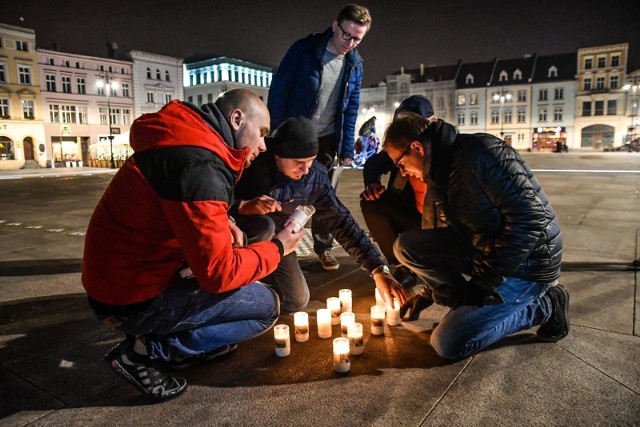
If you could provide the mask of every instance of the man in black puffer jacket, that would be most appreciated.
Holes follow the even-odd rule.
[[[452,308],[432,334],[431,344],[442,357],[457,360],[478,352],[507,335],[539,325],[537,336],[544,341],[558,341],[569,333],[568,310],[569,294],[559,283],[562,243],[558,220],[543,190],[531,171],[516,151],[502,140],[487,134],[459,135],[453,126],[440,120],[432,123],[417,115],[412,114],[391,123],[385,137],[385,149],[403,175],[420,178],[428,184],[422,216],[422,229],[403,232],[394,243],[394,252],[399,261],[411,269],[426,283],[421,292],[404,305],[402,315],[411,310],[409,320],[417,319],[419,312],[434,302]]]

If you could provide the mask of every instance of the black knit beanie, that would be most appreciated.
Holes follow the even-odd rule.
[[[318,138],[311,121],[304,117],[299,116],[297,117],[292,117],[283,122],[277,129],[273,137],[273,153],[283,158],[300,159],[312,157],[318,155]]]

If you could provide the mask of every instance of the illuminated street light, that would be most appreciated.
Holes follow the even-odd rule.
[[[108,138],[110,142],[110,169],[116,169],[113,149],[112,120],[110,104],[111,91],[117,89],[119,85],[117,81],[112,81],[113,75],[108,72],[104,71],[99,73],[98,78],[96,84],[98,88],[104,88],[106,93],[107,99],[109,135]]]
[[[506,92],[502,89],[493,95],[493,102],[500,102],[501,106],[500,107],[500,122],[501,126],[500,135],[501,139],[504,139],[504,130],[503,132],[504,124],[504,101],[511,101],[512,96],[510,92]]]
[[[630,108],[631,124],[628,129],[628,141],[629,143],[633,141],[635,136],[635,128],[637,124],[635,118],[637,114],[638,104],[638,92],[640,88],[640,77],[637,76],[630,79],[628,83],[624,85],[622,89],[627,92],[627,93],[630,98]]]

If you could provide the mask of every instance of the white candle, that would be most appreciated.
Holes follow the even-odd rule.
[[[308,313],[304,312],[296,312],[294,314],[294,318],[295,340],[298,342],[305,342],[309,340],[309,330]]]
[[[387,307],[386,321],[389,326],[396,326],[401,323],[400,312],[400,305],[398,300],[395,297],[393,300],[393,307]]]
[[[354,323],[349,326],[347,335],[349,340],[350,346],[350,355],[361,355],[363,352],[363,327],[361,323]]]
[[[340,315],[341,332],[342,336],[343,337],[347,337],[348,326],[354,323],[355,323],[355,314],[352,312],[345,312]]]
[[[376,286],[375,293],[376,305],[381,306],[385,306],[385,302],[382,297],[379,291]]]
[[[327,298],[327,309],[329,309],[331,313],[331,325],[338,325],[340,322],[340,299],[336,297]]]
[[[285,325],[277,325],[274,327],[275,349],[276,355],[282,357],[287,357],[290,353],[290,341],[289,326]]]
[[[341,305],[341,312],[351,312],[352,310],[352,291],[349,289],[341,289],[339,292],[339,297]]]
[[[317,312],[317,320],[318,336],[325,339],[330,338],[332,334],[331,321],[331,312],[327,309],[318,309]]]
[[[349,372],[350,368],[349,351],[349,340],[346,338],[337,338],[333,340],[333,353],[334,369],[336,372],[343,373]]]
[[[384,327],[385,307],[376,305],[371,307],[371,333],[374,335],[384,335]]]

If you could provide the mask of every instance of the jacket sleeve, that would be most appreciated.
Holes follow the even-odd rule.
[[[293,89],[295,82],[295,76],[298,69],[298,64],[302,55],[301,48],[302,50],[301,40],[291,46],[283,58],[276,71],[273,77],[269,91],[267,104],[271,117],[271,129],[274,130],[287,118],[287,114],[286,110],[290,94]]]
[[[221,201],[205,201],[187,202],[163,200],[162,207],[179,242],[187,262],[194,273],[201,288],[211,293],[220,293],[235,289],[264,277],[275,270],[280,260],[279,248],[272,242],[260,242],[241,248],[233,248],[227,215],[227,204]]]
[[[354,71],[355,75],[355,79],[354,86],[350,94],[344,113],[344,118],[342,136],[342,147],[340,155],[340,158],[354,158],[355,128],[358,113],[360,92],[362,80],[362,66],[358,65]]]
[[[480,256],[474,259],[472,277],[475,282],[489,293],[502,283],[504,277],[512,275],[527,258],[540,239],[544,237],[545,224],[545,207],[535,188],[531,179],[532,173],[516,155],[508,153],[504,156],[483,155],[475,164],[479,167],[473,172],[493,206],[498,209],[501,219],[501,224],[497,234],[488,241],[483,242]]]
[[[386,151],[380,151],[369,158],[365,163],[363,170],[364,185],[366,186],[373,183],[377,183],[381,184],[382,175],[389,173],[393,167],[393,162]]]

